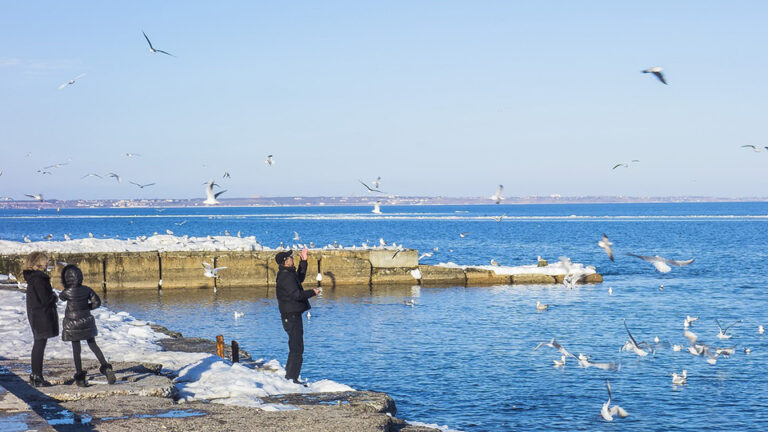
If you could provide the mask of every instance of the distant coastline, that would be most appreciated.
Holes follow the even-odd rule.
[[[493,200],[481,197],[451,197],[389,196],[356,196],[344,197],[340,196],[316,197],[260,197],[220,199],[221,203],[216,207],[299,207],[322,206],[370,206],[378,202],[381,206],[468,205],[493,205]],[[651,203],[705,203],[728,202],[768,202],[768,197],[743,197],[739,198],[696,196],[651,197],[598,196],[558,196],[534,196],[505,198],[502,204],[596,204]],[[41,202],[30,200],[14,200],[0,201],[0,209],[78,208],[182,208],[207,207],[201,198],[194,199],[138,199],[48,200]]]

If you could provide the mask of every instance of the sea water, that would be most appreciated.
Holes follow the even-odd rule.
[[[452,262],[463,265],[487,265],[491,258],[503,265],[532,264],[539,255],[551,261],[567,255],[574,261],[596,266],[605,283],[567,289],[562,286],[428,287],[411,286],[325,288],[322,298],[312,298],[312,318],[305,318],[305,357],[302,376],[311,380],[327,378],[357,388],[387,392],[397,401],[398,417],[465,430],[768,430],[768,335],[758,335],[757,326],[768,324],[768,203],[681,203],[667,204],[502,205],[382,207],[383,215],[371,215],[369,207],[102,209],[0,211],[0,239],[20,241],[26,236],[37,242],[52,233],[57,241],[67,234],[71,237],[133,237],[171,230],[177,235],[254,235],[267,246],[291,245],[296,230],[304,242],[321,246],[336,242],[342,245],[378,244],[379,238],[425,252],[438,250],[421,263]],[[211,338],[220,333],[257,357],[286,361],[288,339],[281,327],[273,288],[107,293],[106,305],[192,336]],[[670,344],[689,345],[682,332],[685,315],[700,316],[691,328],[706,345],[735,348],[737,353],[712,365],[686,351],[674,352]],[[547,346],[533,352],[535,346],[554,337],[573,354],[584,353],[597,362],[617,362],[619,370],[582,369],[570,358],[564,369],[552,367],[561,354]],[[695,260],[692,264],[661,275],[650,263],[625,255],[629,253]],[[654,354],[643,357],[618,351],[627,339],[624,320],[637,341],[660,338]],[[606,399],[605,380],[612,382],[613,403],[622,406],[631,416],[608,423],[599,416]],[[614,243],[615,262],[611,262],[597,244],[604,232]],[[731,329],[732,339],[718,340],[716,318],[724,325],[743,320]],[[673,387],[670,373],[688,370],[688,384]],[[548,311],[537,313],[536,300],[552,305]],[[235,320],[234,311],[245,315]]]

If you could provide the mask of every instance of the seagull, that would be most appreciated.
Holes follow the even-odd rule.
[[[111,172],[107,174],[108,177],[112,177],[115,178],[118,183],[121,183],[121,179],[119,175],[115,173]]]
[[[502,196],[503,190],[503,185],[500,184],[498,189],[496,193],[488,199],[494,200],[496,204],[500,204],[500,202],[505,198]]]
[[[403,301],[403,304],[407,306],[415,307],[416,303],[414,299],[408,299]]]
[[[694,345],[698,339],[698,336],[694,333],[686,329],[685,331],[684,329],[684,335],[689,341],[691,345]]]
[[[661,82],[666,85],[667,85],[667,83],[662,73],[663,68],[659,67],[652,67],[642,71],[642,73],[651,73],[655,75],[659,80]]]
[[[564,355],[562,355],[560,360],[553,360],[555,369],[556,368],[559,367],[564,367],[566,363],[566,356]]]
[[[271,166],[275,163],[273,159],[273,155],[269,154],[271,155],[268,155],[265,161],[266,164],[270,166]]]
[[[218,192],[214,194],[213,190],[213,186],[219,186],[212,181],[207,183],[206,190],[206,200],[202,204],[211,205],[216,205],[220,203],[217,200],[218,196],[226,192],[226,190]]]
[[[624,409],[617,405],[610,406],[612,399],[611,391],[611,387],[609,382],[606,378],[606,387],[608,394],[608,401],[603,404],[601,411],[601,416],[607,421],[613,421],[614,416],[618,415],[618,417],[623,418],[627,417],[629,415]]]
[[[183,226],[186,222],[187,224],[187,220],[183,220],[182,222],[176,222],[175,225],[179,226]]]
[[[675,385],[682,385],[686,384],[687,380],[687,370],[684,369],[680,375],[679,376],[676,372],[671,374],[672,378],[672,383]]]
[[[377,188],[373,188],[369,186],[361,180],[358,181],[370,192],[383,193],[381,194],[386,193]]]
[[[763,149],[759,147],[754,145],[743,145],[740,147],[745,148],[752,148],[754,152],[761,152],[762,150]],[[765,149],[768,150],[768,146],[764,146]]]
[[[728,339],[732,337],[732,335],[728,335],[727,333],[728,329],[732,327],[737,324],[742,322],[742,320],[739,320],[735,322],[724,328],[721,325],[717,319],[715,319],[716,322],[719,328],[719,332],[717,336],[720,339]]]
[[[423,258],[429,258],[433,256],[433,252],[426,252],[422,254],[417,258],[420,260]]]
[[[171,229],[166,229],[166,234],[169,235],[174,235],[173,231],[169,230]]]
[[[748,355],[751,353],[751,348],[747,347],[744,348],[744,352],[747,356]]]
[[[640,161],[638,160],[631,160],[630,162],[618,163],[614,165],[612,169],[614,170],[620,167],[629,168],[630,164],[635,163]]]
[[[412,270],[410,272],[413,278],[417,280],[421,280],[422,278],[422,274],[420,270],[421,269],[416,268]]]
[[[43,175],[48,174],[48,175],[52,175],[52,172],[40,169],[41,170],[37,170],[37,172]]]
[[[63,84],[58,87],[58,90],[61,90],[70,85],[74,84],[76,81],[77,80],[85,76],[87,74],[83,73]]]
[[[221,270],[228,268],[226,267],[220,267],[214,268],[208,263],[203,261],[202,266],[204,269],[204,275],[205,277],[214,278],[218,278],[218,274],[217,273]]]
[[[543,346],[545,346],[556,349],[563,355],[569,357],[578,358],[569,352],[553,338],[552,338],[550,342],[541,342],[535,347],[533,351],[536,351]]]
[[[699,319],[699,317],[692,317],[689,315],[687,315],[684,321],[684,328],[686,328],[686,329],[691,326],[693,322]]]
[[[374,208],[370,211],[374,214],[382,214],[380,207],[380,203],[378,202],[377,201],[374,205]]]
[[[590,361],[590,357],[580,353],[577,358],[580,367],[584,368],[595,367],[599,369],[606,370],[619,370],[616,364],[612,362],[606,363],[598,363]]]
[[[604,234],[603,235],[602,239],[598,242],[598,246],[604,249],[608,256],[611,261],[614,261],[613,253],[612,252],[611,247],[610,247],[613,243],[609,241],[608,237]]]
[[[662,273],[667,273],[671,271],[671,267],[668,265],[681,266],[686,266],[692,263],[695,260],[693,259],[683,261],[673,260],[664,258],[657,255],[653,256],[645,256],[628,253],[627,255],[635,257],[643,260],[652,263],[657,270]]]
[[[323,276],[322,273],[318,273],[316,277],[316,281],[319,282],[321,282],[323,280]]]
[[[231,178],[231,176],[229,172],[224,172],[222,179],[223,178]]]
[[[631,334],[626,324],[626,320],[624,320],[624,325],[629,337],[629,339],[622,348],[623,351],[632,351],[639,356],[644,357],[648,355],[648,352],[641,348],[641,345],[648,347],[647,343],[642,341],[638,343]]]
[[[502,220],[505,216],[506,215],[502,215],[494,217],[494,220],[497,222],[501,222]]]
[[[130,158],[137,157],[137,156],[141,156],[141,154],[135,153],[124,153],[123,156]]]
[[[377,179],[372,182],[373,187],[376,189],[378,189],[380,184],[381,179],[380,175]]]
[[[239,312],[235,311],[234,314],[234,318],[237,319],[243,316],[244,316],[244,314],[243,312]]]
[[[151,53],[161,53],[166,54],[166,55],[175,57],[174,55],[162,50],[156,49],[153,46],[150,40],[144,32],[142,32],[146,40],[149,45],[149,49]]]
[[[467,235],[471,233],[468,232],[460,232],[459,234],[460,238],[466,238]]]
[[[609,286],[609,288],[608,292],[611,297],[613,292],[612,287],[610,287]]]
[[[103,177],[95,173],[90,173],[81,177],[81,180],[90,177],[97,177],[101,179],[103,178]]]
[[[758,334],[762,335],[763,333],[764,335],[765,330],[763,325],[758,325]]]
[[[43,195],[41,194],[26,194],[24,195],[40,202],[43,202],[44,200]]]
[[[539,302],[541,301],[537,301],[536,304],[537,311],[540,312],[547,310],[549,306],[549,304],[543,304]]]
[[[149,186],[155,185],[155,183],[143,184],[143,185],[138,183],[132,182],[134,181],[130,181],[128,182],[137,186],[142,189]]]
[[[682,350],[682,345],[674,344],[673,343],[672,348],[674,352],[678,352]]]

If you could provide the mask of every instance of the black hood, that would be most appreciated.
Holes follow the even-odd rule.
[[[61,274],[62,283],[65,288],[69,288],[78,286],[82,285],[83,279],[83,275],[80,269],[75,265],[70,264],[64,267]]]

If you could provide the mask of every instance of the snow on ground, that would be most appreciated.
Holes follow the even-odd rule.
[[[543,274],[552,276],[572,274],[577,278],[584,275],[595,274],[597,270],[592,266],[585,266],[579,263],[571,263],[567,260],[567,264],[562,262],[552,263],[539,268],[536,264],[531,265],[513,266],[494,266],[490,265],[480,266],[462,266],[452,262],[436,264],[438,266],[452,268],[459,268],[463,269],[472,268],[492,271],[499,275]]]
[[[178,376],[174,381],[179,391],[180,401],[207,400],[212,402],[232,405],[258,407],[265,410],[279,410],[296,409],[286,405],[264,404],[260,398],[278,394],[353,391],[351,387],[328,380],[313,382],[307,387],[295,384],[283,378],[285,371],[275,359],[266,364],[278,372],[257,370],[205,353],[190,353],[163,351],[156,341],[168,336],[152,330],[147,322],[135,319],[126,312],[115,312],[103,307],[92,311],[99,331],[96,341],[109,361],[125,361],[158,363],[163,365],[163,371]],[[0,349],[0,357],[10,359],[29,359],[33,340],[26,314],[25,294],[17,291],[0,290]],[[72,359],[71,343],[63,341],[59,337],[49,339],[44,358]],[[87,358],[96,358],[87,347],[83,347],[82,355]],[[59,302],[59,316],[63,318],[65,302]]]

